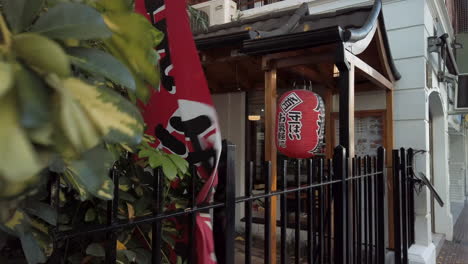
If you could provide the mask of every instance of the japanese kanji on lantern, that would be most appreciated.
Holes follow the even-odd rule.
[[[305,90],[293,90],[286,93],[281,97],[277,108],[276,127],[276,142],[278,151],[287,156],[293,158],[310,158],[321,149],[321,145],[323,141],[324,129],[324,104],[322,98],[317,94],[313,92]]]

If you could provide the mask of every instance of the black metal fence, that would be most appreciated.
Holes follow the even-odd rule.
[[[338,264],[349,263],[385,263],[387,248],[386,228],[387,224],[385,150],[379,147],[377,156],[348,158],[345,149],[339,146],[335,149],[333,159],[316,158],[308,160],[295,160],[293,166],[286,161],[279,165],[278,181],[279,189],[274,191],[270,189],[272,177],[271,162],[264,163],[265,187],[262,193],[253,192],[254,163],[249,164],[250,169],[246,179],[244,196],[235,197],[235,145],[223,144],[223,152],[219,172],[219,181],[214,203],[199,206],[195,204],[195,184],[192,184],[192,197],[190,207],[170,212],[163,210],[163,176],[160,170],[156,171],[153,184],[154,192],[153,214],[129,220],[117,218],[119,195],[119,179],[116,173],[111,174],[115,185],[114,199],[107,204],[107,221],[105,225],[89,226],[75,230],[56,232],[54,247],[61,241],[99,233],[106,236],[106,263],[116,263],[116,231],[149,223],[152,227],[152,263],[161,263],[161,242],[162,220],[182,216],[188,217],[191,230],[195,230],[195,215],[199,212],[211,212],[213,216],[213,228],[215,236],[216,256],[219,263],[233,264],[235,260],[236,213],[235,209],[238,204],[245,203],[244,217],[245,227],[243,251],[243,262],[248,264],[252,263],[253,240],[253,225],[258,224],[264,225],[263,244],[264,263],[271,263],[274,258],[280,263],[333,263]],[[403,245],[395,250],[397,263],[407,263],[407,249],[414,241],[414,204],[412,193],[412,183],[408,178],[412,169],[412,150],[407,151],[393,151],[395,220],[395,245]],[[260,221],[252,216],[252,202],[261,199],[265,207],[264,216]],[[190,231],[189,238],[189,252],[188,263],[196,263],[196,240]],[[279,249],[277,256],[272,256],[272,231],[276,233],[276,228],[280,229],[278,240]],[[57,179],[51,188],[52,204],[58,207],[58,193],[59,183]],[[294,249],[291,253],[287,248],[287,229],[294,229]],[[279,199],[279,219],[272,219],[272,206],[271,199]],[[290,171],[291,166],[295,168],[292,176]],[[290,213],[294,215],[293,220],[289,218]]]
[[[395,257],[395,264],[408,264],[408,251],[410,247],[415,241],[415,237],[414,224],[415,220],[414,195],[415,181],[413,168],[414,160],[414,154],[413,149],[404,150],[403,148],[399,150],[393,150],[393,191],[394,213]]]
[[[263,198],[265,206],[264,217],[264,263],[272,263],[270,233],[272,229],[271,212],[270,201],[272,197],[278,197],[280,201],[280,242],[279,263],[339,263],[385,263],[386,245],[385,229],[386,225],[385,210],[385,191],[386,187],[385,160],[385,150],[380,148],[376,157],[365,157],[347,158],[345,149],[341,147],[336,147],[333,160],[321,159],[297,160],[293,186],[287,184],[288,165],[286,161],[281,165],[281,174],[282,188],[273,192],[269,188],[271,181],[271,167],[268,162],[265,166],[266,181],[264,194],[252,194],[252,185],[253,165],[251,164],[246,186],[246,196],[237,198],[236,203],[246,203],[245,212],[245,258],[244,263],[251,263],[252,233],[252,201]],[[294,241],[294,251],[290,256],[287,249],[286,230],[291,227],[295,230]],[[291,194],[295,196],[294,217],[293,223],[288,223],[288,205],[287,197]],[[307,231],[305,254],[301,254],[301,230]],[[306,219],[301,216],[301,210],[305,207]],[[302,162],[308,164],[303,172]],[[301,199],[303,193],[307,195],[305,199]],[[233,242],[227,247],[234,248]],[[307,180],[301,180],[305,174]],[[233,263],[228,259],[226,263]],[[305,201],[306,206],[301,205]]]

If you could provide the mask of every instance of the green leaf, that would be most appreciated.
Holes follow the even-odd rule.
[[[82,192],[83,190],[103,200],[111,200],[113,197],[114,184],[108,175],[114,161],[110,152],[101,147],[97,147],[84,153],[81,160],[72,162],[70,169],[73,173],[76,187]]]
[[[3,10],[8,22],[11,29],[13,33],[19,33],[23,31],[29,27],[42,8],[44,0],[32,0],[34,1],[26,0],[2,0]]]
[[[142,186],[138,185],[140,186],[138,186],[135,188],[134,189],[134,190],[137,195],[137,196],[142,197],[144,196],[144,188],[143,190]]]
[[[24,234],[28,231],[29,231],[29,226],[30,220],[28,216],[21,210],[17,209],[6,222],[2,223],[4,225],[0,225],[4,231],[12,235],[18,236],[18,237]]]
[[[146,209],[150,207],[151,203],[151,199],[149,197],[145,196],[144,196],[137,201],[136,200],[135,207],[135,213],[137,216],[141,216]]]
[[[151,258],[151,253],[148,251],[144,249],[140,248],[134,250],[137,255],[136,258],[136,263],[139,264],[150,264]]]
[[[101,244],[95,243],[93,243],[89,245],[86,250],[86,254],[91,256],[100,257],[105,257],[105,250]]]
[[[73,78],[70,78],[64,81],[64,85],[66,88],[83,107],[86,112],[88,117],[93,121],[95,126],[105,138],[108,143],[125,143],[131,145],[136,145],[141,142],[143,135],[143,119],[138,109],[126,99],[117,93],[105,87],[95,87]]]
[[[26,206],[24,208],[27,213],[34,215],[38,217],[48,223],[54,226],[56,226],[57,222],[57,213],[55,209],[49,205],[47,204],[35,201],[28,201]]]
[[[48,90],[44,82],[36,74],[29,70],[18,66],[15,75],[16,82],[15,85],[17,92],[18,99],[20,110],[20,120],[23,127],[28,128],[37,128],[47,123],[50,119],[50,101],[48,97]]]
[[[61,77],[65,77],[70,75],[71,71],[69,60],[66,54],[60,45],[56,42],[46,37],[33,33],[22,33],[13,37],[13,49],[16,55],[28,64],[41,72],[49,73],[55,73]]]
[[[119,189],[123,191],[128,191],[130,188],[132,184],[131,183],[129,179],[125,177],[121,177],[119,181]]]
[[[164,231],[162,234],[162,240],[169,245],[174,246],[175,246],[176,242],[175,243],[174,237],[178,236],[177,235],[177,232],[175,232],[169,235],[168,232],[167,233],[165,228]]]
[[[85,222],[91,222],[95,220],[96,218],[96,211],[92,208],[90,208],[86,211],[85,216]]]
[[[68,49],[67,51],[70,56],[72,64],[94,75],[98,75],[106,78],[129,89],[130,91],[135,92],[136,90],[136,85],[132,74],[125,65],[108,53],[97,49],[77,48]]]
[[[60,155],[55,155],[51,160],[49,166],[50,171],[57,173],[64,173],[66,170],[66,166],[65,162]]]
[[[119,198],[124,201],[134,202],[137,199],[132,196],[132,195],[128,193],[123,191],[119,191]]]
[[[53,252],[53,245],[54,247],[52,236],[50,236],[48,232],[46,233],[34,231],[33,229],[32,233],[37,242],[41,249],[44,253],[47,258],[51,256]]]
[[[38,32],[51,38],[64,40],[69,39],[89,40],[90,39],[104,39],[109,37],[113,34],[106,25],[100,13],[96,10],[86,5],[75,3],[61,3],[48,10],[48,12],[42,15],[32,27],[32,32]]]
[[[21,243],[23,250],[23,251],[29,264],[43,263],[47,260],[41,248],[35,238],[32,234],[28,232],[21,236],[20,237]]]
[[[33,143],[46,146],[50,146],[56,142],[52,139],[54,131],[55,128],[53,123],[52,122],[48,122],[37,128],[30,129],[28,130],[28,134],[30,138]]]
[[[189,14],[191,28],[193,32],[203,32],[207,30],[209,26],[209,18],[207,14],[203,11],[197,9],[189,5],[188,4],[187,9],[187,10]]]
[[[122,12],[117,13],[110,13],[104,15],[106,22],[113,33],[112,37],[104,41],[105,45],[112,54],[127,65],[134,75],[137,88],[137,97],[142,100],[148,99],[150,94],[147,84],[157,88],[159,85],[159,68],[155,66],[154,55],[154,48],[160,43],[164,36],[161,32],[154,28],[150,22],[144,17],[136,13]]]
[[[35,231],[33,230],[39,231],[41,232],[36,232],[36,234],[49,234],[49,226],[45,224],[45,223],[34,218],[31,218],[30,225],[34,228],[30,230],[33,232]]]
[[[70,217],[68,215],[64,214],[60,214],[58,221],[58,223],[62,225],[69,224],[70,222]]]
[[[153,155],[154,151],[149,149],[144,149],[140,151],[139,152],[138,154],[139,158],[147,158]]]
[[[8,96],[0,97],[0,123],[2,127],[0,130],[0,175],[2,175],[4,180],[14,183],[21,184],[31,180],[42,169],[35,151],[23,129],[21,129],[16,111],[15,101],[12,96],[6,95]]]
[[[173,154],[169,154],[168,156],[176,166],[178,170],[182,172],[184,174],[186,174],[188,170],[189,163],[183,158],[177,155]]]
[[[149,160],[149,165],[153,168],[157,168],[163,165],[163,155],[158,153],[155,153],[150,156],[149,157],[148,162]]]
[[[137,254],[135,252],[128,250],[123,250],[122,252],[130,262],[135,262],[136,260]]]
[[[83,107],[70,93],[63,93],[60,97],[60,121],[61,127],[64,133],[63,134],[71,144],[75,150],[81,153],[96,146],[100,141],[102,137],[99,132]]]
[[[132,11],[132,0],[99,0],[94,2],[95,6],[100,10],[104,12],[119,12]]]
[[[13,68],[11,64],[3,62],[0,62],[0,80],[2,80],[2,82],[0,82],[0,97],[6,93],[13,84]]]
[[[175,179],[177,176],[177,168],[174,164],[171,159],[163,155],[162,157],[161,155],[162,161],[162,167],[164,175],[171,181]]]
[[[72,255],[67,259],[69,263],[74,264],[81,264],[83,259],[86,257],[81,253],[76,253]]]

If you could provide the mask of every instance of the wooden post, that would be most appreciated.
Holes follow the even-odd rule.
[[[347,164],[347,169],[342,172],[347,174],[342,176],[344,179],[352,175],[352,168],[351,159],[355,154],[355,148],[354,135],[355,131],[354,124],[355,107],[354,100],[355,70],[355,66],[353,62],[349,62],[345,55],[346,51],[343,46],[339,48],[337,55],[338,55],[336,65],[340,72],[338,87],[339,89],[339,139],[340,145],[346,149]],[[348,189],[348,184],[344,180],[343,185],[344,196],[342,204],[344,206],[343,211],[344,222],[348,223],[341,228],[343,233],[342,237],[346,244],[345,254],[343,257],[344,263],[350,263],[354,257],[353,254],[353,245],[349,242],[353,241],[352,232],[353,226],[352,219],[350,216],[353,210],[350,197],[352,191]]]
[[[334,135],[333,126],[334,128],[333,123],[334,121],[332,116],[333,106],[333,91],[328,86],[325,92],[325,130],[326,152],[326,158],[329,159],[333,158],[333,151],[335,146],[332,145]]]
[[[265,161],[271,161],[271,190],[273,191],[277,190],[277,150],[275,140],[275,129],[277,97],[277,72],[276,68],[265,69]],[[265,263],[276,264],[276,236],[277,202],[276,195],[271,198],[271,212],[270,237],[264,239],[270,239],[271,243],[271,259]]]
[[[390,176],[393,175],[392,162],[392,154],[388,154],[386,158],[387,176],[387,182],[388,190],[387,188],[388,197],[387,195],[388,207],[388,230],[389,248],[394,248],[394,219],[393,188],[393,177]],[[387,90],[386,93],[386,143],[387,153],[391,153],[393,149],[394,145],[393,130],[393,90]]]
[[[354,113],[355,109],[354,104],[354,87],[355,67],[353,63],[348,63],[344,60],[337,63],[337,66],[340,71],[339,84],[339,122],[340,126],[339,137],[339,144],[346,148],[347,157],[354,157],[355,153],[354,136]]]

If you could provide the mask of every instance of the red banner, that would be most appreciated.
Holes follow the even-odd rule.
[[[211,201],[214,189],[217,184],[217,168],[221,151],[221,137],[216,112],[213,105],[206,80],[201,65],[190,27],[185,0],[136,0],[136,10],[147,17],[158,29],[164,32],[165,36],[164,40],[157,48],[160,57],[161,77],[161,83],[159,91],[155,91],[147,105],[142,107],[145,121],[148,126],[146,133],[156,137],[156,147],[162,149],[167,152],[176,154],[186,158],[189,163],[197,166],[198,176],[205,181],[203,186],[196,196],[196,203],[200,204]],[[210,214],[198,214],[196,221],[195,240],[198,263],[209,264],[216,263]]]

